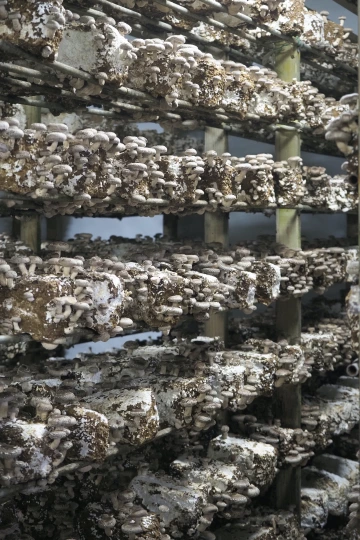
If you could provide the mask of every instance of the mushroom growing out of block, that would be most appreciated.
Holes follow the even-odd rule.
[[[106,535],[110,537],[112,534],[113,528],[114,528],[116,524],[116,520],[113,515],[106,514],[102,514],[99,519],[97,523],[99,527],[99,528],[103,529]]]

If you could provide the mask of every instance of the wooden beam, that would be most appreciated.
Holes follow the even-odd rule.
[[[301,467],[286,467],[279,471],[275,485],[275,503],[277,508],[282,509],[293,507],[300,521],[301,499]],[[276,390],[274,396],[274,416],[280,420],[283,427],[296,428],[301,427],[301,384],[295,385],[284,385]],[[285,339],[291,344],[299,343],[301,334],[301,300],[296,298],[283,301],[278,301],[276,305],[276,328],[278,339]],[[276,213],[276,236],[277,242],[295,249],[301,248],[301,220],[299,211],[295,209],[279,209]],[[284,42],[277,46],[275,67],[279,77],[286,82],[294,80],[300,80],[300,54],[294,45]],[[286,160],[291,157],[300,155],[300,136],[298,131],[292,130],[279,129],[276,133],[275,152],[276,161]]]

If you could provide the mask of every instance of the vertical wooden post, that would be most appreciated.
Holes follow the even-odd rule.
[[[40,216],[37,214],[29,214],[21,217],[20,224],[20,240],[34,251],[34,253],[38,253],[40,250],[41,237],[40,222]]]
[[[173,214],[163,214],[163,234],[170,240],[176,240],[177,238],[178,220],[178,216],[177,216]]]
[[[358,218],[357,214],[348,214],[347,217],[347,230],[346,234],[347,238],[357,239],[358,235]]]
[[[35,213],[20,217],[20,232],[19,232],[21,241],[27,245],[36,253],[40,252],[41,234],[41,217]],[[41,108],[26,105],[24,108],[26,115],[28,129],[31,124],[41,122]],[[18,231],[18,225],[14,217],[13,232]]]
[[[53,241],[58,240],[62,240],[63,236],[63,216],[58,215],[60,216],[55,216],[51,218],[47,218],[46,221],[46,239],[49,240]]]
[[[228,230],[229,214],[219,211],[214,213],[206,212],[204,216],[204,239],[205,243],[219,243],[224,246],[228,246]],[[204,145],[205,151],[214,150],[220,155],[228,150],[228,138],[224,130],[216,128],[207,127],[205,130],[205,143]],[[221,340],[226,341],[227,327],[227,316],[226,312],[212,314],[209,319],[204,324],[205,335],[211,337],[219,337]]]
[[[300,520],[301,506],[301,467],[288,467],[280,470],[277,476],[275,489],[276,508],[283,509],[293,506]],[[284,385],[274,393],[274,411],[277,418],[279,418],[283,427],[296,428],[301,427],[301,384],[295,385]],[[278,301],[276,307],[276,327],[278,339],[284,338],[288,340],[291,345],[300,342],[301,332],[301,299],[292,298],[285,301]],[[301,230],[300,213],[294,209],[278,209],[276,217],[277,241],[282,244],[292,248],[301,248]],[[276,70],[279,77],[286,82],[290,82],[294,79],[300,80],[300,53],[293,44],[283,42],[278,45],[276,56]],[[300,155],[300,136],[297,130],[279,129],[276,133],[275,156],[276,161],[286,160],[287,158]]]
[[[26,116],[27,122],[27,127],[29,128],[32,123],[40,123],[41,121],[41,109],[42,108],[33,106],[27,105],[23,105]]]

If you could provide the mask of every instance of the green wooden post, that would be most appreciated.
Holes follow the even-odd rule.
[[[176,240],[178,235],[177,233],[178,223],[178,216],[177,216],[173,214],[163,214],[163,234],[170,240]]]
[[[300,520],[301,506],[301,467],[288,467],[280,470],[277,476],[275,487],[275,501],[277,508],[282,509],[294,507]],[[296,428],[301,427],[301,384],[295,385],[284,385],[274,393],[274,412],[283,427]],[[301,335],[301,300],[296,298],[283,301],[278,301],[276,307],[276,326],[278,339],[285,338],[292,344],[299,343]],[[292,248],[301,248],[301,224],[299,211],[294,209],[278,209],[276,215],[276,236],[278,242]],[[286,42],[279,44],[276,56],[276,70],[279,77],[286,82],[290,82],[294,79],[300,80],[300,54],[294,45]],[[276,161],[286,160],[287,158],[300,155],[300,136],[297,130],[278,129],[276,133],[275,156]]]
[[[205,212],[204,219],[204,239],[205,243],[219,243],[224,246],[228,246],[228,232],[229,214],[219,211],[214,213]],[[228,150],[228,137],[224,130],[216,128],[207,127],[205,130],[205,151],[214,150],[220,155]],[[227,327],[227,312],[219,312],[211,315],[205,323],[204,327],[205,335],[211,337],[219,337],[221,340],[226,341]]]
[[[58,240],[62,240],[63,236],[63,216],[58,215],[51,218],[47,218],[46,221],[46,239],[49,240],[53,241]]]
[[[14,217],[13,230],[14,234],[19,234],[21,241],[27,245],[36,253],[40,252],[41,236],[41,219],[40,214],[32,213],[25,216],[22,216],[19,222],[20,224],[20,230],[16,219]],[[26,105],[24,108],[26,115],[28,129],[32,123],[37,123],[41,122],[41,108]]]
[[[41,237],[40,222],[40,215],[36,214],[29,214],[21,217],[20,226],[20,240],[34,251],[34,253],[38,253],[40,250]]]

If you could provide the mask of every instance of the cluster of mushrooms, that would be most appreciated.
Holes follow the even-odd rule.
[[[266,236],[228,248],[194,241],[174,242],[163,236],[129,239],[113,236],[106,242],[83,233],[68,241],[46,241],[36,255],[19,240],[0,234],[0,339],[0,438],[0,537],[6,540],[223,540],[335,540],[346,540],[332,530],[330,517],[350,518],[346,534],[354,540],[360,519],[357,449],[359,411],[358,362],[359,312],[358,285],[353,286],[347,298],[347,317],[342,305],[337,313],[325,303],[314,302],[305,314],[298,345],[274,335],[274,301],[300,298],[311,291],[323,294],[330,286],[347,281],[357,284],[359,254],[348,240],[304,242],[302,249],[291,249]],[[121,109],[134,121],[154,119],[191,129],[206,120],[249,123],[256,132],[275,122],[289,123],[334,142],[347,157],[343,176],[330,177],[322,167],[304,167],[298,156],[278,163],[267,153],[236,158],[227,153],[199,152],[187,144],[179,155],[137,133],[121,135],[106,129],[87,126],[73,133],[65,122],[36,123],[23,130],[15,117],[4,113],[0,121],[0,188],[9,210],[35,208],[49,218],[56,215],[182,214],[298,206],[347,212],[357,206],[357,94],[346,95],[340,101],[326,97],[307,80],[285,83],[270,69],[217,59],[176,34],[163,39],[129,39],[132,25],[158,19],[199,40],[229,45],[256,61],[274,41],[271,31],[294,37],[326,53],[314,61],[338,77],[338,63],[357,66],[357,46],[351,43],[343,16],[338,25],[304,7],[304,0],[180,0],[178,4],[149,0],[100,1],[74,0],[0,0],[0,48],[4,55],[1,74],[2,97],[46,95],[46,106],[80,103],[110,106],[115,117]],[[96,342],[142,330],[159,329],[164,335],[153,341],[127,340],[121,349],[99,354],[83,353],[72,358],[62,349],[86,335]],[[272,510],[277,476],[302,466],[301,524],[291,512]],[[303,387],[298,429],[282,426],[274,395],[288,385]],[[215,314],[230,309],[242,310],[231,320],[226,347],[219,339],[202,336],[202,324]],[[267,307],[255,317],[247,318],[260,303]],[[248,28],[248,17],[261,26]],[[182,325],[192,327],[184,339]]]
[[[307,316],[303,322],[300,343],[305,364],[309,370],[315,370],[323,373],[330,370],[332,371],[341,365],[346,365],[347,375],[356,377],[358,373],[357,363],[354,357],[354,350],[351,343],[351,331],[344,314],[340,317],[322,317],[314,322],[309,322]],[[249,320],[239,316],[232,317],[229,323],[230,345],[246,350],[253,349],[263,353],[268,352],[276,353],[285,358],[285,365],[288,358],[287,350],[289,346],[287,340],[274,341],[273,321],[275,314],[272,308],[264,312],[254,315]]]
[[[350,182],[357,186],[358,174],[358,94],[354,93],[343,96],[340,100],[339,104],[335,104],[328,109],[325,117],[328,121],[325,136],[327,140],[334,141],[341,152],[345,155],[347,160],[342,166],[348,177]]]
[[[317,13],[306,8],[304,0],[222,0],[208,4],[202,2],[179,0],[178,4],[190,12],[176,10],[174,6],[167,6],[153,1],[125,0],[121,5],[129,9],[116,11],[117,2],[98,6],[107,14],[133,24],[137,18],[133,11],[154,19],[159,19],[180,30],[185,30],[210,42],[216,42],[222,45],[232,45],[249,54],[260,55],[262,49],[272,37],[266,27],[248,27],[248,21],[240,16],[250,17],[254,22],[267,25],[270,31],[276,31],[289,36],[297,36],[305,43],[324,51],[335,60],[345,62],[351,65],[357,65],[357,47],[349,38],[351,30],[345,27],[346,17],[339,17],[339,24],[333,22],[328,19],[328,12]],[[74,9],[74,14],[62,6],[62,0],[52,1],[36,0],[28,5],[25,13],[20,12],[17,0],[8,0],[2,8],[2,23],[0,30],[9,41],[24,47],[30,46],[32,50],[51,60],[55,58],[62,37],[72,24],[79,22],[79,17],[76,13],[77,8],[89,8],[85,0],[69,0],[68,4]],[[210,18],[224,25],[220,29],[211,25]],[[106,33],[101,40],[106,43],[110,40]],[[201,15],[202,20],[194,20],[193,14]],[[246,33],[232,32],[246,28]],[[114,47],[109,52],[117,51]]]
[[[181,156],[167,155],[167,148],[162,145],[147,146],[147,139],[141,136],[125,136],[121,141],[114,132],[85,128],[71,134],[65,123],[34,124],[28,129],[21,129],[17,117],[7,117],[0,121],[0,189],[24,197],[23,201],[9,198],[6,202],[9,207],[16,205],[24,209],[33,199],[42,201],[44,214],[49,217],[58,213],[62,215],[80,212],[90,216],[99,213],[115,213],[153,215],[161,212],[181,214],[221,210],[227,212],[250,208],[270,208],[303,204],[316,208],[329,208],[334,211],[349,211],[357,205],[357,193],[348,176],[329,176],[323,167],[303,167],[301,158],[293,157],[286,161],[276,162],[271,154],[264,153],[237,158],[226,152],[218,156],[215,150],[206,151],[201,157],[194,148],[187,148]]]
[[[243,528],[248,539],[255,528],[266,528],[261,506],[253,509],[253,499],[267,492],[280,468],[303,465],[306,481],[302,489],[303,531],[297,528],[290,513],[274,514],[272,525],[279,522],[280,539],[303,538],[304,531],[316,527],[320,507],[325,515],[347,515],[347,493],[356,482],[357,462],[331,455],[318,456],[308,465],[315,452],[329,446],[331,437],[350,432],[358,419],[358,389],[349,387],[346,376],[332,384],[322,384],[313,396],[304,396],[302,412],[302,429],[283,428],[280,423],[259,400],[268,398],[283,377],[282,362],[287,360],[286,370],[294,369],[291,384],[297,383],[301,360],[295,346],[288,347],[287,356],[243,350],[223,350],[220,341],[199,336],[191,341],[178,339],[154,343],[128,341],[121,350],[112,353],[82,354],[72,359],[49,357],[40,361],[33,357],[23,364],[11,359],[2,368],[0,402],[1,427],[0,434],[0,497],[5,501],[0,510],[1,530],[5,539],[37,539],[39,534],[61,540],[122,539],[170,540],[180,538],[208,540],[231,538],[231,531]],[[227,414],[228,421],[218,430],[215,420],[218,414]],[[216,515],[216,535],[209,531]]]
[[[248,68],[243,64],[232,61],[218,61],[211,54],[202,52],[197,46],[187,43],[183,35],[172,35],[164,40],[157,38],[128,40],[125,36],[131,32],[131,27],[125,22],[117,22],[111,17],[96,18],[87,15],[80,17],[68,12],[61,13],[61,7],[36,2],[31,9],[36,11],[36,25],[34,38],[28,28],[22,33],[22,21],[14,17],[9,25],[6,18],[0,30],[0,36],[12,46],[20,39],[22,46],[32,51],[41,42],[41,54],[48,58],[56,57],[57,63],[47,64],[52,73],[42,72],[41,79],[20,68],[20,77],[28,78],[28,83],[37,85],[37,92],[43,84],[45,94],[47,89],[62,88],[70,98],[76,97],[86,99],[90,96],[98,96],[108,101],[115,92],[115,101],[120,97],[131,97],[143,106],[130,105],[135,121],[149,114],[176,107],[191,113],[194,121],[203,119],[204,114],[211,114],[211,109],[217,108],[229,115],[221,118],[256,122],[293,121],[322,133],[324,128],[322,118],[328,107],[328,100],[308,81],[285,83],[279,79],[274,71],[254,65]],[[24,95],[24,80],[17,85],[14,78],[4,77],[4,88],[11,87],[10,93]],[[26,14],[24,26],[31,25],[32,15]],[[11,30],[15,21],[21,26],[18,32]],[[68,18],[68,23],[53,21],[54,17],[62,21]],[[51,34],[48,41],[41,36]],[[8,60],[13,61],[12,48]],[[56,30],[49,30],[47,25],[54,26]],[[128,88],[121,91],[121,84]],[[43,24],[43,18],[51,21]]]
[[[346,527],[333,531],[334,536],[328,536],[329,531],[324,530],[328,521],[329,517],[333,519],[345,518],[348,514],[348,505],[349,491],[353,491],[357,481],[358,469],[357,462],[331,454],[326,453],[315,457],[312,462],[311,466],[305,467],[302,471],[301,507],[302,515],[302,523],[305,534],[316,529],[319,533],[319,537],[338,539],[346,538],[351,539],[356,539]]]
[[[105,341],[134,326],[134,321],[166,332],[185,315],[191,314],[199,321],[206,321],[211,313],[237,308],[249,313],[256,309],[257,302],[269,305],[277,298],[301,297],[312,289],[321,294],[330,286],[346,280],[348,264],[356,259],[357,250],[343,247],[317,248],[302,251],[290,250],[267,239],[263,242],[252,242],[235,247],[231,250],[213,250],[199,243],[187,244],[142,240],[131,242],[113,236],[109,242],[90,241],[91,235],[83,233],[71,242],[46,242],[41,256],[35,255],[20,241],[15,241],[5,235],[0,236],[1,259],[0,270],[0,331],[7,335],[26,333],[50,350],[68,342],[74,334],[85,329],[92,332],[97,340]]]
[[[341,239],[331,238],[326,246],[326,241],[320,240],[305,244],[302,250],[289,248],[276,242],[272,236],[259,236],[256,241],[249,241],[226,248],[216,244],[210,246],[194,241],[171,242],[157,235],[155,238],[138,236],[135,240],[114,236],[105,242],[99,239],[92,240],[90,235],[81,233],[68,242],[74,251],[81,255],[96,253],[100,256],[109,257],[113,256],[124,257],[142,264],[147,259],[151,259],[154,265],[163,267],[167,265],[181,275],[189,271],[195,271],[207,274],[231,285],[238,287],[237,295],[241,290],[241,285],[231,281],[235,274],[239,271],[257,274],[255,299],[268,306],[279,294],[279,285],[277,276],[280,275],[280,293],[283,298],[293,296],[300,297],[311,290],[321,294],[333,284],[354,280],[353,269],[357,259],[357,248],[350,243]],[[246,301],[241,308],[247,310]],[[230,303],[228,307],[235,308]]]

